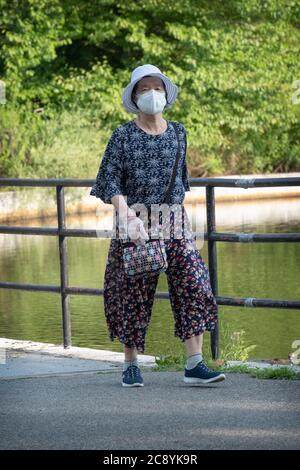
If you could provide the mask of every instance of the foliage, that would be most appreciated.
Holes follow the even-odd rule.
[[[224,361],[228,360],[232,360],[245,361],[249,359],[249,355],[252,350],[256,348],[256,345],[247,345],[245,342],[245,331],[243,330],[235,332],[230,332],[229,328],[225,322],[222,323],[221,339],[222,343],[221,354],[220,359]]]
[[[300,373],[288,367],[272,367],[264,368],[248,366],[247,364],[233,365],[227,365],[225,361],[214,361],[209,358],[206,362],[209,367],[216,371],[230,373],[249,374],[251,377],[259,379],[288,380],[300,380]],[[183,371],[186,361],[185,355],[171,356],[158,356],[156,359],[156,365],[151,370],[155,372],[178,371]],[[148,369],[144,369],[145,372]]]
[[[246,345],[244,336],[246,331],[242,330],[237,332],[231,332],[225,321],[223,321],[220,333],[220,357],[217,362],[212,362],[210,357],[207,357],[207,351],[203,352],[204,359],[215,366],[222,365],[229,360],[245,361],[249,359],[249,354],[257,346],[253,345]],[[159,354],[156,358],[156,365],[159,370],[181,370],[184,366],[186,362],[186,356],[184,352],[180,354]]]
[[[104,150],[104,142],[108,137],[108,133],[102,130],[99,123],[92,125],[90,121],[90,116],[83,110],[75,110],[71,112],[63,110],[52,119],[48,119],[35,113],[29,112],[27,108],[9,108],[0,114],[0,175],[8,177],[39,178],[73,178],[94,177],[95,169],[100,162],[98,155],[100,149]]]
[[[300,373],[287,367],[280,367],[276,368],[267,368],[263,369],[257,368],[252,369],[252,367],[249,371],[251,377],[263,379],[276,379],[283,380],[281,379],[287,380],[285,379],[292,380],[300,380]]]
[[[300,171],[300,104],[292,103],[293,83],[300,78],[299,48],[300,36],[300,0],[226,0],[172,0],[129,0],[125,2],[114,0],[0,0],[2,16],[0,24],[0,75],[6,84],[7,100],[5,105],[1,105],[1,124],[6,130],[0,132],[1,160],[1,176],[21,175],[28,171],[28,165],[40,158],[39,164],[32,167],[38,175],[51,173],[51,164],[43,168],[42,150],[50,153],[54,138],[61,149],[59,174],[76,173],[65,156],[66,147],[65,138],[72,122],[76,131],[78,115],[83,114],[89,129],[85,138],[101,129],[104,142],[113,128],[134,117],[122,108],[121,93],[128,82],[133,68],[144,63],[154,63],[179,86],[180,92],[175,106],[166,113],[166,118],[183,121],[188,131],[188,146],[189,174],[193,176],[291,171]],[[100,150],[86,141],[81,144],[83,155],[87,158],[82,177],[94,176]],[[56,133],[57,123],[63,113],[67,128],[49,139],[48,149],[35,144],[51,129]],[[18,137],[12,142],[8,136],[17,133]]]

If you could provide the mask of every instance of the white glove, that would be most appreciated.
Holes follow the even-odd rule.
[[[139,217],[134,217],[136,218],[130,219],[128,221],[128,235],[131,240],[132,241],[138,245],[145,244],[145,241],[150,239],[149,238],[148,234],[145,228],[143,222]]]

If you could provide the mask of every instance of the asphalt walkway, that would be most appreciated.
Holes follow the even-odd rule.
[[[149,369],[143,369],[144,387],[127,389],[121,386],[121,366],[106,362],[64,358],[66,362],[58,364],[56,357],[43,358],[43,369],[38,369],[39,355],[27,356],[27,365],[23,362],[22,368],[8,366],[18,359],[18,353],[9,354],[7,365],[1,364],[2,375],[0,381],[0,449],[100,449],[104,450],[129,449],[163,450],[238,449],[300,449],[300,382],[295,380],[270,380],[254,379],[247,375],[228,373],[225,381],[214,385],[190,386],[183,383],[183,372],[154,372]],[[28,367],[29,361],[37,363],[33,373]]]

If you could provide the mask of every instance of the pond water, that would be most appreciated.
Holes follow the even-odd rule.
[[[294,300],[300,299],[300,244],[295,242],[283,243],[239,243],[217,242],[219,295]],[[250,359],[286,358],[293,350],[291,346],[293,341],[300,339],[300,310],[225,306],[219,305],[221,350],[232,333],[244,331],[245,344],[257,346],[250,353]],[[61,305],[59,294],[39,292],[27,292],[19,290],[0,289],[0,337],[62,344]],[[57,237],[0,234],[0,276],[3,281],[26,283],[58,285],[60,277],[58,243]],[[72,345],[77,346],[124,351],[118,340],[111,342],[108,336],[103,307],[103,296],[82,296],[70,295],[72,327]],[[70,286],[103,288],[103,282],[109,239],[68,238],[69,280]],[[255,217],[255,209],[244,211],[248,204],[234,203],[223,205],[222,220],[217,226],[218,231],[284,233],[299,232],[300,226],[299,198],[289,218],[276,202],[272,220],[268,217]],[[150,325],[147,333],[145,355],[176,354],[184,351],[184,344],[174,336],[172,311],[168,300],[155,299]],[[83,216],[68,216],[67,227],[95,228],[96,217],[92,214]],[[19,222],[14,225],[56,226],[56,219]],[[207,243],[197,239],[197,244],[203,259],[207,263]],[[156,291],[168,291],[166,275],[162,272]],[[209,353],[209,333],[204,333],[204,352]],[[230,214],[242,214],[238,220],[226,217],[225,210]],[[268,202],[268,214],[272,214],[272,203]],[[205,210],[198,212],[202,218]],[[225,225],[226,220],[234,223]]]

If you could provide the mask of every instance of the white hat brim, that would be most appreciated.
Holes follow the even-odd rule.
[[[171,107],[175,101],[178,93],[178,87],[172,83],[170,79],[164,75],[160,73],[145,73],[145,76],[156,76],[160,78],[164,83],[166,88],[167,96],[167,103],[164,108],[164,110]],[[140,77],[128,84],[125,88],[122,95],[122,99],[123,105],[127,111],[133,113],[137,114],[142,111],[132,102],[131,96],[133,89],[136,83],[144,77]]]

